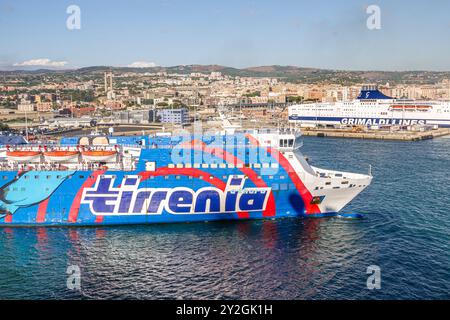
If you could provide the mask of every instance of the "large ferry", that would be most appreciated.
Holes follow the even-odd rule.
[[[148,136],[121,137],[117,136],[90,136],[62,139],[58,144],[46,145],[8,145],[0,147],[0,226],[89,226],[162,223],[194,221],[271,218],[286,217],[319,217],[335,215],[372,182],[371,174],[361,174],[321,169],[310,165],[298,149],[301,145],[300,132],[292,130],[262,131],[253,130],[229,133],[220,132],[212,136],[175,135],[167,132]]]
[[[324,125],[337,126],[341,125],[352,126],[394,126],[427,125],[442,127],[450,127],[450,103],[445,101],[429,101],[402,99],[397,99],[387,96],[380,92],[376,86],[364,86],[356,100],[332,103],[308,103],[290,106],[288,110],[289,120],[292,123],[298,123],[303,127],[311,126]]]

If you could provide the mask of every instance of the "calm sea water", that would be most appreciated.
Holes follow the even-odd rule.
[[[365,218],[360,220],[348,220],[336,218],[320,219],[289,219],[261,221],[181,224],[149,226],[97,228],[40,228],[0,229],[0,299],[66,299],[71,298],[130,299],[193,298],[233,299],[450,299],[450,139],[444,138],[420,142],[398,142],[312,138],[304,138],[303,153],[309,156],[315,166],[359,172],[367,172],[369,164],[373,166],[373,184],[343,211],[364,214]],[[79,265],[81,273],[81,292],[68,290],[66,269],[71,265]],[[366,270],[372,264],[381,268],[381,290],[368,290]]]

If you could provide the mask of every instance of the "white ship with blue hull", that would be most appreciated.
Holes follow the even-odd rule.
[[[362,88],[360,95],[353,101],[329,103],[309,103],[290,106],[288,112],[290,122],[297,123],[305,127],[311,127],[319,125],[326,125],[337,126],[341,125],[356,126],[396,126],[427,125],[443,127],[450,127],[450,102],[446,101],[433,101],[402,99],[393,98],[385,95],[374,86],[367,86]]]
[[[334,216],[371,183],[372,175],[321,169],[310,165],[297,149],[301,147],[300,132],[296,130],[248,130],[242,131],[192,135],[165,132],[149,136],[88,136],[63,138],[59,144],[41,145],[24,144],[0,146],[0,227],[23,226],[92,226],[161,223],[289,217],[317,217]],[[338,214],[352,219],[360,214]]]

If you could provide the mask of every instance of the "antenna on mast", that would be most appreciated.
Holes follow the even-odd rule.
[[[29,141],[28,128],[27,112],[26,107],[25,109],[25,122],[26,138],[27,142]]]

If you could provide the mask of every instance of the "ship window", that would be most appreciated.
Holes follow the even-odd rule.
[[[285,178],[285,176],[280,176],[280,180],[284,180]]]
[[[215,178],[212,176],[209,177],[211,181],[212,180]]]
[[[254,168],[261,168],[261,164],[257,163],[255,163],[254,166]]]
[[[280,190],[288,190],[288,184],[284,183],[280,184]]]
[[[273,179],[273,176],[271,175],[270,174],[269,179]]]
[[[193,166],[193,168],[200,168],[200,164],[198,163],[194,163]]]
[[[276,163],[272,163],[271,166],[271,168],[278,168],[278,164]]]
[[[24,176],[25,180],[26,179],[30,178],[28,176]]]
[[[56,178],[59,179],[61,178],[61,175],[57,175]]]
[[[80,175],[79,177],[80,179],[84,179],[84,175]]]
[[[212,169],[213,168],[217,168],[218,166],[218,165],[214,163],[210,165]]]
[[[185,168],[191,168],[192,166],[192,164],[190,163],[186,163],[185,166]]]
[[[226,164],[224,163],[220,163],[219,166],[221,168],[226,168]]]
[[[273,184],[272,185],[272,190],[277,191],[275,190],[279,190],[279,184],[275,183]]]
[[[331,182],[326,182],[325,185],[331,185]]]
[[[48,175],[47,174],[46,179],[50,179],[51,177],[52,176]]]
[[[170,168],[174,168],[175,167],[174,164],[169,164],[168,167]]]
[[[239,163],[235,166],[238,168],[243,168],[243,164],[241,163]]]
[[[202,164],[202,168],[207,168],[210,166],[207,164]]]
[[[234,164],[228,164],[228,168],[234,168],[235,167]]]
[[[35,179],[39,179],[39,176],[37,175],[34,176]]]
[[[176,176],[176,179],[179,180],[180,178],[180,176]]]
[[[289,189],[292,190],[296,190],[296,186],[295,185],[291,183],[290,185],[289,183]]]
[[[177,164],[176,167],[179,168],[183,168],[183,164]]]
[[[341,184],[348,184],[350,182],[348,181],[342,181]]]
[[[7,176],[3,176],[3,180],[7,180]]]
[[[166,175],[165,177],[164,175],[164,179],[168,180],[169,178],[170,177]]]
[[[203,180],[203,176],[202,175],[198,177],[200,178],[198,179]]]

